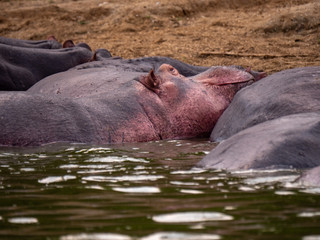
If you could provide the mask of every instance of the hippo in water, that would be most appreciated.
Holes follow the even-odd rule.
[[[223,141],[215,148],[203,159],[198,163],[198,167],[231,170],[263,169],[292,168],[303,169],[315,167],[320,165],[320,111],[316,112],[304,113],[290,115],[261,123],[241,131],[227,139]]]
[[[315,167],[320,165],[320,86],[319,82],[320,76],[320,67],[306,67],[283,71],[272,75],[238,92],[234,99],[226,111],[222,115],[218,121],[211,135],[211,141],[221,141],[221,143],[199,162],[198,166],[209,168],[217,168],[229,170],[237,170],[261,168],[297,168],[301,169]]]
[[[61,44],[56,41],[54,37],[50,37],[49,40],[39,41],[32,41],[12,39],[0,37],[0,91],[17,90],[26,90],[40,80],[50,75],[67,70],[79,64],[85,63],[92,59],[93,54],[89,46],[83,43],[76,45],[75,46],[71,40],[65,41],[63,49]]]
[[[284,116],[293,114],[320,111],[320,86],[319,82],[320,76],[320,67],[308,67],[285,70],[271,75],[243,90],[238,93],[231,104],[218,121],[211,135],[211,141],[221,141],[233,135],[242,130],[263,122]]]
[[[320,187],[320,166],[313,168],[307,171],[299,178],[297,182],[302,185],[304,186],[313,187]]]
[[[213,67],[202,73],[191,77],[185,77],[175,68],[168,64],[162,64],[158,69],[145,73],[141,71],[127,71],[123,68],[112,67],[100,68],[93,67],[97,62],[91,62],[89,67],[81,69],[81,65],[75,69],[53,75],[39,82],[26,92],[0,92],[0,145],[37,145],[60,141],[87,143],[111,143],[136,142],[166,139],[178,139],[200,137],[208,137],[214,125],[237,91],[256,80],[248,71],[234,67]]]

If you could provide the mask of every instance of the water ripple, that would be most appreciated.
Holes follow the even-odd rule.
[[[245,182],[247,184],[252,185],[264,183],[268,183],[281,182],[285,183],[286,182],[292,182],[298,178],[300,176],[298,175],[290,175],[286,176],[277,176],[263,177],[259,177],[250,179],[246,179]]]
[[[76,176],[70,175],[65,175],[63,176],[52,176],[48,177],[38,180],[39,183],[46,184],[54,183],[59,182],[67,181],[72,179],[76,179]]]
[[[158,175],[126,175],[122,176],[112,176],[108,177],[104,176],[91,176],[83,177],[82,180],[90,181],[103,182],[116,182],[127,181],[131,182],[140,181],[155,181],[159,179],[164,178],[164,176]]]
[[[83,234],[72,235],[68,235],[60,237],[60,240],[131,240],[132,238],[128,236],[119,234],[105,233],[94,233],[90,234],[82,233]]]
[[[195,186],[199,185],[199,183],[193,182],[188,182],[174,181],[170,181],[170,184],[175,185],[180,185],[191,186]]]
[[[275,194],[278,195],[284,195],[282,196],[290,195],[294,195],[295,193],[291,191],[275,191]]]
[[[33,224],[38,223],[38,219],[33,217],[16,217],[14,218],[10,218],[9,217],[8,222],[15,224]]]
[[[161,191],[158,187],[142,186],[140,187],[117,187],[111,188],[115,191],[127,193],[160,193]]]
[[[152,218],[153,221],[161,223],[188,223],[194,222],[215,221],[226,221],[233,220],[232,216],[217,212],[180,212],[178,213],[171,213],[154,216]]]
[[[112,156],[109,156],[105,157],[98,157],[87,160],[85,161],[88,162],[93,162],[110,163],[119,163],[126,162],[143,163],[149,163],[149,161],[143,159],[128,157],[122,157]]]
[[[180,189],[181,194],[182,193],[193,194],[202,194],[205,192],[202,191],[190,189]]]
[[[300,191],[300,192],[314,194],[320,194],[320,188],[309,188],[301,190]]]
[[[303,212],[301,213],[300,213],[296,216],[301,217],[316,217],[320,216],[320,212]]]
[[[171,174],[197,174],[206,172],[208,170],[196,168],[192,168],[194,169],[187,170],[183,170],[175,171],[171,172]]]
[[[92,152],[97,153],[109,153],[114,152],[111,148],[97,147],[97,148],[81,149],[76,151],[76,153],[94,153]],[[76,149],[72,148],[68,148],[70,149],[66,149],[66,151],[73,151]]]
[[[212,234],[203,234],[189,233],[169,232],[158,232],[160,233],[155,233],[145,237],[141,238],[141,240],[218,240],[222,238],[218,235]]]

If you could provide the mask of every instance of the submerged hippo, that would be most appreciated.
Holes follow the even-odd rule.
[[[36,145],[59,141],[90,143],[111,143],[136,142],[166,139],[178,139],[208,136],[217,120],[228,105],[237,91],[255,80],[254,76],[248,72],[234,67],[214,67],[201,74],[188,78],[180,74],[178,70],[170,65],[164,63],[156,71],[152,70],[147,74],[133,71],[119,71],[115,67],[113,73],[110,68],[104,69],[93,68],[76,69],[57,74],[41,81],[27,92],[0,92],[0,145]]]
[[[313,168],[307,171],[299,178],[297,182],[301,184],[301,185],[315,187],[320,187],[320,166]]]
[[[287,115],[301,113],[311,112],[320,110],[320,67],[306,67],[302,68],[298,68],[282,71],[271,75],[251,86],[239,92],[235,97],[232,103],[218,121],[211,135],[211,141],[221,141],[233,135],[242,130],[260,123]]]
[[[262,168],[280,168],[284,167],[303,168],[308,168],[315,167],[320,165],[320,77],[320,67],[306,67],[283,71],[272,75],[238,92],[233,101],[228,108],[222,115],[218,121],[211,135],[211,141],[221,141],[221,143],[207,155],[204,159],[199,162],[198,166],[209,168],[217,168],[231,170]]]
[[[19,90],[26,90],[40,80],[50,75],[67,70],[75,66],[89,61],[94,56],[89,46],[83,43],[75,46],[71,40],[65,42],[66,49],[52,37],[48,40],[40,41],[30,41],[4,38],[0,36],[0,91]]]
[[[204,158],[198,164],[199,167],[218,169],[235,170],[260,169],[277,168],[294,168],[303,169],[320,166],[320,111],[308,113],[294,114],[261,123],[241,131],[238,133],[223,141]]]

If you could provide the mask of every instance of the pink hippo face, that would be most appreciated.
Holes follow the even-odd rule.
[[[218,119],[227,107],[238,90],[254,81],[254,77],[246,71],[232,67],[214,67],[192,78],[187,78],[182,75],[173,67],[167,64],[162,64],[157,71],[151,70],[147,76],[141,76],[138,81],[141,83],[138,87],[141,95],[140,103],[143,107],[161,139],[204,137],[209,135]]]

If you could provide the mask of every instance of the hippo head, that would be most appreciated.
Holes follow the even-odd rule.
[[[180,74],[177,69],[167,64],[162,64],[157,71],[151,70],[148,75],[142,76],[137,80],[141,83],[138,88],[140,92],[140,103],[150,120],[161,140],[162,139],[177,138],[206,137],[209,135],[218,119],[229,104],[237,91],[255,80],[255,78],[245,70],[241,70],[234,67],[215,67],[211,68],[205,72],[191,78],[187,78]]]

